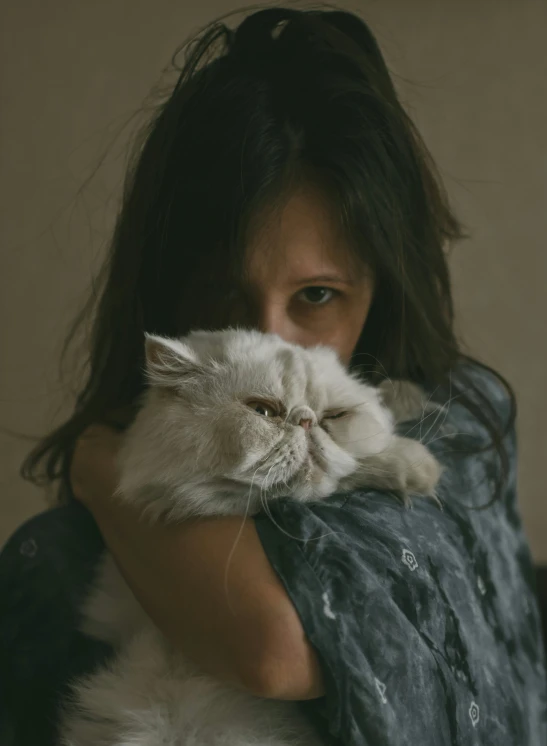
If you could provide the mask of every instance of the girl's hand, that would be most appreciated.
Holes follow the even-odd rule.
[[[77,440],[70,468],[70,481],[74,496],[90,510],[96,501],[111,498],[118,484],[117,457],[122,442],[123,434],[111,427],[100,424],[94,424],[87,428]]]

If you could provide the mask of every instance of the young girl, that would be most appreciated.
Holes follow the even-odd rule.
[[[94,317],[88,376],[70,419],[38,445],[24,464],[24,477],[59,482],[60,507],[33,518],[10,539],[0,558],[1,615],[0,629],[1,744],[55,744],[57,715],[71,680],[108,658],[110,649],[79,632],[79,610],[105,541],[141,605],[169,641],[209,674],[264,698],[300,700],[325,742],[352,744],[479,744],[542,746],[545,736],[545,673],[530,557],[515,503],[514,397],[504,379],[461,354],[454,334],[447,248],[463,236],[425,146],[399,102],[378,45],[368,27],[352,13],[271,8],[250,14],[234,31],[217,21],[190,45],[177,85],[152,120],[130,170],[97,305],[87,307]],[[197,328],[220,328],[230,325],[252,327],[306,346],[330,344],[345,364],[373,383],[402,377],[422,385],[442,407],[442,416],[409,425],[405,434],[426,441],[445,467],[439,494],[445,510],[423,500],[407,511],[389,495],[369,490],[335,496],[321,504],[281,503],[269,517],[189,520],[175,526],[150,525],[111,498],[117,486],[116,454],[143,387],[144,331],[175,337]]]

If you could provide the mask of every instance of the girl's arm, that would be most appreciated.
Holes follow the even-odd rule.
[[[313,699],[324,693],[321,673],[317,658],[305,635],[298,615],[263,550],[252,519],[237,517],[191,520],[175,525],[149,525],[141,521],[135,510],[112,499],[117,480],[115,458],[121,436],[108,427],[96,425],[89,429],[78,441],[71,470],[73,492],[91,511],[108,546],[133,592],[150,617],[166,637],[202,670],[259,696],[275,699]]]

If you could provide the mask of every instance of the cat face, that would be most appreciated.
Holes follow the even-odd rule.
[[[194,332],[179,341],[148,336],[146,347],[150,388],[143,407],[129,435],[127,454],[133,454],[123,473],[133,473],[132,480],[168,484],[172,489],[203,494],[205,503],[214,492],[216,509],[201,505],[199,513],[219,512],[219,500],[225,508],[221,512],[242,512],[246,504],[250,513],[260,507],[260,501],[286,495],[303,500],[318,499],[334,492],[340,480],[355,471],[358,459],[384,449],[392,433],[392,416],[382,404],[375,389],[350,376],[330,347],[303,348],[286,342],[276,335],[233,329],[214,332]]]

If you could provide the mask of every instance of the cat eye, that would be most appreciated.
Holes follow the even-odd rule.
[[[257,413],[265,417],[273,418],[281,415],[280,409],[271,403],[263,401],[257,400],[252,400],[247,402],[246,401],[247,406]]]
[[[341,411],[336,411],[328,412],[323,415],[323,420],[330,420],[339,419],[348,415],[350,411],[344,410],[339,410]]]

